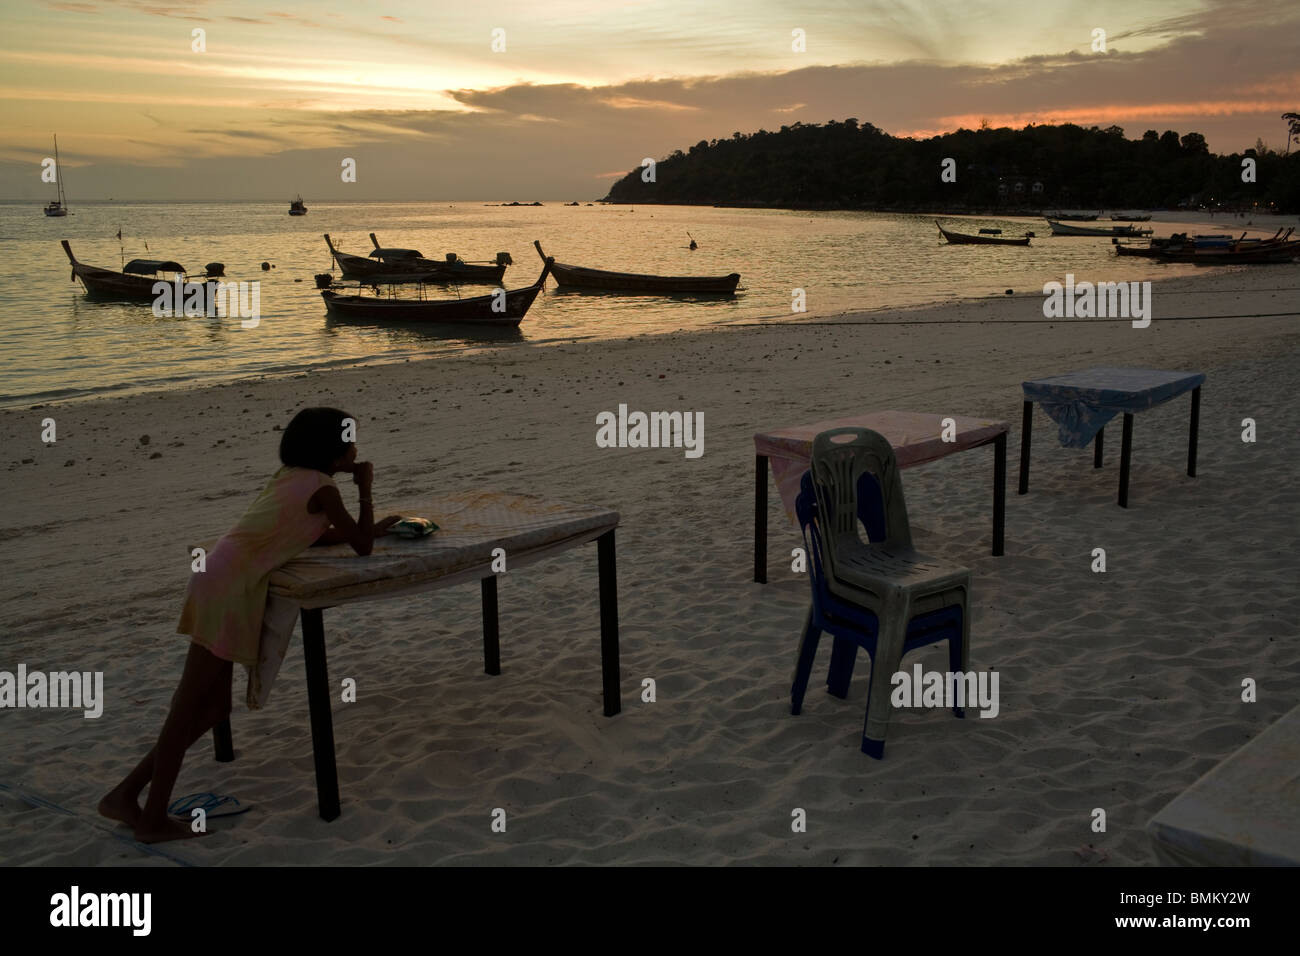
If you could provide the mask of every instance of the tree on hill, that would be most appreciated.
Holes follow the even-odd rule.
[[[1171,207],[1202,196],[1226,205],[1274,204],[1280,211],[1300,211],[1300,156],[1256,149],[1256,183],[1241,182],[1241,154],[1213,155],[1202,133],[1146,130],[1140,139],[1129,140],[1120,126],[1084,128],[1073,124],[1033,125],[1018,130],[981,123],[980,130],[961,129],[927,139],[898,138],[855,118],[823,124],[794,123],[775,132],[733,133],[729,139],[700,141],[685,153],[676,149],[657,163],[655,182],[643,182],[639,166],[613,185],[606,199],[615,202],[900,210],[983,208],[1144,208]],[[948,158],[956,162],[956,181],[944,181],[940,174]],[[1300,114],[1286,114],[1293,138],[1300,142]]]

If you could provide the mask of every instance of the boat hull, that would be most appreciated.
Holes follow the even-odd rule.
[[[328,314],[339,319],[372,322],[408,322],[424,324],[467,325],[482,327],[518,327],[543,287],[553,265],[549,261],[538,279],[532,286],[504,292],[504,303],[499,293],[460,299],[424,300],[341,294],[328,289],[320,291]]]
[[[1029,246],[1031,237],[1015,238],[1009,238],[980,235],[972,235],[949,232],[936,222],[937,227],[944,238],[951,244],[1003,245],[1008,246]]]
[[[1139,237],[1152,234],[1152,229],[1141,229],[1135,226],[1089,227],[1072,225],[1048,219],[1053,235],[1065,236]]]

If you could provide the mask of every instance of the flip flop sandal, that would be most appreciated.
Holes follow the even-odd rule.
[[[207,818],[217,818],[238,815],[246,812],[252,808],[251,804],[243,804],[234,796],[220,796],[213,793],[197,793],[180,798],[173,802],[168,811],[171,815],[187,819],[191,818],[193,809],[204,809]]]

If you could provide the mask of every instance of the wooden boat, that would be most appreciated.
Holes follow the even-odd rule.
[[[1059,221],[1072,221],[1087,222],[1096,221],[1097,215],[1058,213],[1044,217],[1050,219],[1055,219]]]
[[[1053,234],[1063,236],[1104,236],[1139,237],[1149,235],[1154,231],[1148,228],[1144,230],[1134,225],[1090,227],[1086,226],[1077,226],[1048,218],[1049,225]]]
[[[1280,229],[1269,239],[1248,239],[1243,236],[1236,240],[1221,236],[1200,236],[1190,237],[1182,233],[1165,238],[1153,239],[1145,246],[1136,246],[1113,240],[1117,255],[1151,258],[1159,261],[1206,265],[1279,264],[1288,263],[1300,257],[1300,240],[1291,240],[1294,229],[1284,232]]]
[[[324,234],[324,238],[330,250],[331,255],[345,280],[364,280],[379,284],[428,281],[429,271],[421,269],[415,262],[382,262],[359,256],[342,252],[335,247],[329,234]]]
[[[291,206],[288,214],[291,216],[301,216],[306,215],[308,211],[300,195],[295,200],[291,202]]]
[[[214,291],[218,278],[224,274],[222,263],[209,263],[207,272],[196,277],[187,277],[185,268],[175,261],[134,259],[126,263],[121,273],[85,264],[76,259],[67,240],[62,240],[62,245],[72,265],[72,281],[80,279],[89,296],[119,301],[135,301],[152,302],[159,297],[154,287],[160,282],[182,282],[182,294],[187,297],[197,288],[203,289],[205,308],[208,296]]]
[[[618,272],[588,268],[555,262],[552,271],[559,286],[636,294],[734,294],[741,276],[737,272],[724,276],[664,276]],[[550,261],[543,251],[538,240],[533,244],[544,260]]]
[[[499,252],[493,264],[470,263],[461,259],[454,253],[448,253],[442,261],[425,258],[418,250],[387,247],[381,247],[373,231],[370,235],[374,248],[369,257],[378,259],[386,265],[398,266],[404,269],[421,270],[427,275],[435,277],[432,281],[475,283],[499,283],[503,280],[506,266],[512,263],[508,253]]]
[[[1030,242],[1030,235],[1022,238],[1005,238],[998,235],[975,235],[956,233],[945,230],[936,219],[935,223],[941,234],[950,244],[978,244],[1028,246]]]
[[[1117,222],[1145,222],[1150,221],[1151,217],[1150,215],[1140,216],[1134,216],[1112,215],[1110,220]]]
[[[54,139],[55,163],[56,198],[44,207],[44,215],[48,217],[63,217],[69,215],[69,210],[65,194],[63,168],[58,158],[57,135]]]
[[[321,292],[328,313],[335,318],[373,322],[407,322],[481,326],[486,327],[518,327],[550,274],[554,260],[547,259],[541,274],[531,286],[514,290],[499,290],[492,294],[467,298],[429,300],[421,298],[411,299],[343,294],[326,289]]]

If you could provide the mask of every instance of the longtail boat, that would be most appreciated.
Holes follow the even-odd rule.
[[[197,289],[202,291],[205,304],[209,293],[224,272],[221,262],[208,264],[206,273],[190,278],[181,264],[170,260],[133,259],[125,264],[121,273],[81,263],[74,255],[67,240],[62,240],[62,246],[72,265],[72,281],[80,280],[90,297],[122,301],[153,301],[159,296],[154,287],[161,281],[173,285],[179,281],[183,295],[188,296]]]
[[[541,274],[531,286],[513,290],[500,289],[489,295],[458,299],[437,299],[384,297],[341,294],[327,289],[321,292],[328,314],[336,318],[373,322],[411,322],[429,324],[471,325],[485,327],[518,327],[551,273],[553,260],[547,259]]]
[[[945,230],[936,219],[935,223],[941,234],[950,244],[979,244],[1025,246],[1029,246],[1031,236],[1027,235],[1022,238],[1005,238],[998,235],[989,234],[983,235],[975,235],[956,233]]]
[[[1234,240],[1229,236],[1188,236],[1183,232],[1166,238],[1152,239],[1145,247],[1121,243],[1116,239],[1112,240],[1118,256],[1133,256],[1149,258],[1164,262],[1188,263],[1198,265],[1275,264],[1289,263],[1300,257],[1300,240],[1292,240],[1293,229],[1284,232],[1280,229],[1269,239],[1243,237]]]
[[[488,264],[466,262],[454,253],[448,253],[443,261],[425,258],[418,250],[401,248],[381,247],[373,231],[370,235],[374,248],[369,256],[389,265],[422,270],[425,274],[438,277],[436,281],[479,283],[499,283],[503,280],[506,267],[512,262],[508,253],[498,252],[494,263]]]
[[[329,234],[323,235],[334,261],[338,266],[345,280],[367,280],[378,283],[424,282],[429,274],[428,270],[420,268],[417,263],[396,261],[390,263],[377,261],[364,257],[342,252],[335,247]]]
[[[1149,228],[1142,229],[1134,225],[1099,227],[1079,226],[1061,222],[1057,220],[1047,219],[1053,234],[1061,236],[1106,236],[1137,237],[1151,235],[1153,230]]]
[[[617,272],[583,267],[554,262],[552,272],[559,286],[636,294],[694,294],[705,293],[734,294],[741,275],[735,272],[725,276],[664,276]],[[543,260],[550,261],[543,251],[538,240],[533,243]]]
[[[1111,215],[1111,221],[1118,222],[1146,222],[1151,220],[1151,215],[1139,215],[1135,216],[1115,215]]]

